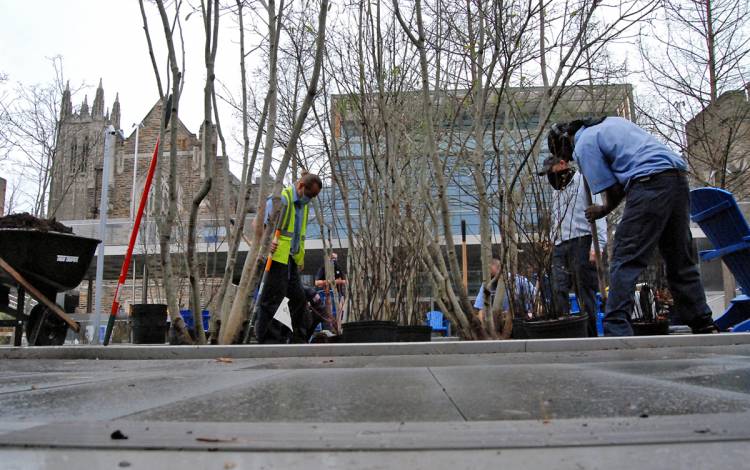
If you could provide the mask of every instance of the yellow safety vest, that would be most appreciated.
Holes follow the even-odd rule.
[[[293,187],[287,187],[282,191],[281,195],[285,202],[285,210],[282,216],[280,227],[281,232],[277,248],[273,254],[272,260],[284,264],[288,264],[288,259],[290,255],[292,239],[294,235],[295,217],[295,211],[293,205],[294,198],[292,193]],[[306,225],[309,211],[308,204],[305,204],[303,210],[303,218],[300,227],[300,233],[299,252],[293,255],[293,259],[298,266],[302,266],[304,262]]]

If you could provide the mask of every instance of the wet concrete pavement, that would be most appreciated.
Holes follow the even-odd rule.
[[[276,347],[181,348],[153,347],[24,349],[0,348],[0,468],[71,468],[70,461],[95,468],[288,468],[296,464],[311,468],[494,468],[505,465],[527,468],[720,468],[731,465],[741,468],[750,452],[750,335],[722,335],[644,340],[515,342],[446,343],[423,345],[348,345],[342,348]],[[110,436],[118,430],[129,438],[117,440]],[[160,355],[177,359],[135,359]],[[543,349],[549,352],[511,352]]]

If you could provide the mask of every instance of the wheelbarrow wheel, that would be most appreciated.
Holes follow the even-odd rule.
[[[65,339],[67,335],[68,325],[45,306],[42,304],[38,304],[30,311],[29,319],[26,324],[26,337],[30,345],[41,346],[55,346],[64,344]],[[48,312],[37,337],[36,342],[32,345],[32,339],[34,330],[39,323],[45,312]]]

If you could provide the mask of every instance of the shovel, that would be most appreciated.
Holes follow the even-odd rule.
[[[599,290],[602,300],[602,308],[605,308],[607,300],[607,294],[604,268],[602,262],[602,256],[598,236],[598,232],[596,224],[596,221],[590,223],[590,227],[592,236],[592,241],[594,248]],[[585,178],[583,178],[584,188],[587,203],[587,207],[593,204],[591,193],[587,182]]]
[[[157,138],[153,154],[149,167],[143,191],[136,216],[133,225],[126,254],[122,265],[118,283],[115,289],[113,301],[107,324],[103,345],[107,346],[110,341],[115,320],[120,306],[119,299],[120,288],[125,282],[128,272],[141,221],[152,183],[153,177],[158,159],[160,140],[157,136]],[[172,108],[172,96],[170,95],[167,100],[163,113],[163,118],[165,129],[170,120]]]
[[[254,324],[258,313],[260,302],[264,293],[264,290],[272,262],[272,253],[269,251],[263,273],[258,290],[258,295],[254,306],[252,318],[246,329],[242,343],[246,345],[249,341],[251,328]],[[273,242],[277,244],[281,233],[281,229],[277,228],[274,234]]]

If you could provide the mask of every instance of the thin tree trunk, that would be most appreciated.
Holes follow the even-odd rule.
[[[457,314],[465,315],[471,320],[476,320],[473,314],[473,307],[468,299],[468,294],[461,281],[458,260],[456,255],[450,217],[450,211],[446,195],[447,185],[443,174],[435,137],[433,110],[430,94],[428,64],[422,15],[421,0],[417,0],[415,5],[418,34],[416,38],[401,17],[397,0],[394,0],[394,9],[400,24],[419,52],[421,80],[421,93],[425,124],[424,128],[428,154],[432,162],[434,178],[437,188],[437,197],[439,204],[449,266],[448,272],[451,280],[451,285],[449,290],[458,289],[460,302],[460,308]],[[484,337],[481,325],[478,321],[470,321],[472,328],[465,331],[473,338],[477,336]]]
[[[299,138],[312,103],[316,96],[319,77],[323,59],[326,23],[328,8],[328,0],[322,0],[319,13],[315,60],[312,74],[303,103],[297,116],[286,148],[277,172],[273,197],[273,213],[268,221],[275,220],[280,209],[280,197],[283,179],[291,159],[296,153]],[[261,191],[256,229],[256,238],[253,248],[246,259],[238,292],[233,304],[226,326],[222,328],[221,344],[230,344],[239,332],[247,307],[250,287],[254,285],[257,270],[254,268],[259,260],[260,244],[266,253],[273,230],[272,223],[268,225],[263,233],[262,222],[265,210],[265,206],[262,196],[265,192]],[[271,155],[275,131],[277,99],[276,56],[278,41],[274,23],[276,19],[272,6],[274,2],[269,0],[269,25],[273,25],[269,34],[274,38],[271,47],[271,60],[270,69],[272,77],[269,88],[269,112],[264,163],[264,175],[268,175],[267,163],[270,168]],[[260,186],[265,186],[263,179]]]
[[[170,249],[171,245],[172,228],[175,224],[177,208],[177,172],[176,163],[178,122],[179,118],[178,114],[181,85],[181,73],[177,64],[172,32],[164,5],[163,0],[156,0],[159,10],[169,53],[169,61],[172,79],[172,94],[173,98],[170,125],[170,146],[168,166],[169,170],[168,177],[168,195],[169,193],[167,216],[159,230],[160,253],[164,278],[164,285],[170,317],[177,334],[182,342],[192,345],[192,340],[187,330],[180,314],[174,282],[174,271]]]
[[[215,58],[217,50],[219,19],[219,6],[217,0],[208,0],[205,6],[201,4],[203,16],[205,39],[204,55],[206,71],[206,80],[204,90],[204,117],[202,137],[204,176],[203,182],[199,190],[193,198],[189,215],[187,249],[187,262],[189,271],[190,291],[190,303],[199,344],[206,344],[206,338],[202,320],[202,307],[200,300],[198,261],[196,255],[196,239],[197,221],[200,205],[208,194],[213,184],[214,163],[215,159],[212,155],[214,130],[212,120],[212,101],[215,76],[214,71]]]

